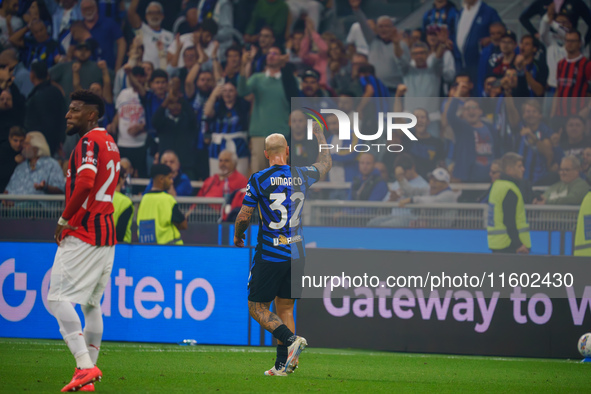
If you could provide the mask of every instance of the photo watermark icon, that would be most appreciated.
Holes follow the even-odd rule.
[[[385,129],[387,141],[391,141],[393,132],[398,129],[412,141],[417,141],[417,139],[409,129],[417,125],[417,119],[414,114],[405,112],[381,112],[377,113],[377,131],[372,134],[363,134],[360,130],[360,121],[358,112],[352,112],[352,123],[349,115],[343,111],[336,109],[320,109],[320,112],[308,107],[302,107],[307,112],[301,111],[312,118],[307,120],[307,140],[313,140],[313,121],[317,122],[319,126],[329,130],[328,122],[321,114],[330,114],[335,116],[338,122],[338,139],[341,141],[352,141],[354,136],[359,141],[376,141],[381,140]],[[344,145],[332,143],[318,145],[319,151],[336,149],[337,152],[343,150],[362,153],[374,150],[378,152],[385,150],[386,151],[395,153],[402,152],[404,148],[401,144],[375,143],[368,144],[364,143],[348,143]],[[411,122],[405,123],[395,123],[407,118]]]

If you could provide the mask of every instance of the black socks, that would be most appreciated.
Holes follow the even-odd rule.
[[[286,345],[277,345],[277,358],[276,356],[275,366],[276,370],[281,370],[285,365],[287,361],[288,354],[287,347]]]
[[[282,342],[284,345],[289,346],[295,341],[296,337],[292,331],[284,324],[281,325],[274,330],[272,334],[277,340]]]

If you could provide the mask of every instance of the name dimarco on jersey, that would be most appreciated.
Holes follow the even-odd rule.
[[[294,185],[298,186],[303,184],[303,182],[302,178],[298,177],[270,177],[270,182],[272,186],[290,186]]]

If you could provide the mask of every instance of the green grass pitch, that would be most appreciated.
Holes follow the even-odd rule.
[[[290,377],[265,377],[263,372],[274,364],[275,349],[262,347],[200,346],[185,347],[176,345],[103,342],[98,366],[103,370],[103,381],[96,384],[96,393],[243,392],[387,392],[538,392],[574,393],[591,392],[589,381],[591,365],[572,360],[533,359],[432,355],[378,352],[353,350],[307,348],[300,358],[300,367]],[[0,338],[0,393],[31,392],[58,392],[71,378],[74,368],[74,361],[63,341]]]

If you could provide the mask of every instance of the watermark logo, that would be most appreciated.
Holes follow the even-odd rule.
[[[418,141],[409,129],[413,128],[417,123],[417,118],[413,113],[399,112],[378,112],[378,130],[373,134],[363,134],[359,129],[359,115],[356,111],[352,113],[353,121],[351,122],[350,116],[341,110],[333,109],[321,109],[320,113],[308,107],[303,108],[310,112],[303,112],[313,119],[308,119],[307,126],[307,140],[313,140],[313,122],[316,121],[318,125],[328,130],[328,126],[326,121],[322,114],[331,114],[337,117],[339,127],[338,138],[341,141],[352,141],[352,132],[359,141],[375,141],[381,138],[385,129],[387,141],[392,141],[393,130],[400,130],[412,141]],[[336,149],[337,152],[344,150],[359,152],[369,152],[373,148],[379,152],[383,149],[392,152],[402,152],[403,146],[399,144],[386,144],[374,143],[370,144],[362,143],[350,144],[346,146],[341,146],[337,144],[330,144],[319,144],[319,151]],[[401,119],[407,119],[411,121],[407,123],[394,123]]]

